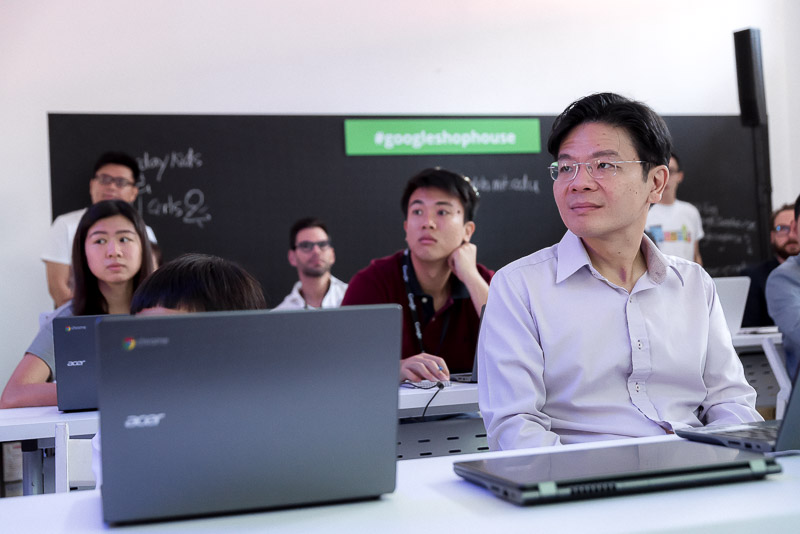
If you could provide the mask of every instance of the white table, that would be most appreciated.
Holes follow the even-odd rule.
[[[778,331],[777,327],[759,327],[761,328],[745,329],[746,333],[741,333],[732,334],[732,339],[734,347],[738,349],[743,348],[757,348],[762,347],[764,341],[769,341],[775,344],[781,344],[782,340],[782,336]]]
[[[397,462],[397,491],[374,501],[139,525],[125,530],[135,532],[264,532],[300,533],[317,532],[355,532],[406,533],[420,530],[471,533],[513,532],[592,533],[659,532],[703,533],[796,532],[800,519],[800,456],[779,459],[784,471],[765,480],[529,507],[519,507],[496,498],[483,489],[460,479],[452,470],[452,462],[476,458],[476,456],[443,457]],[[18,533],[43,532],[95,533],[109,530],[102,522],[101,497],[99,490],[0,499],[0,515],[4,531]],[[674,435],[640,440],[625,440],[568,446],[572,448],[590,448],[619,445],[633,442],[678,439]],[[547,451],[551,448],[483,454],[477,457]]]
[[[782,336],[776,327],[753,328],[754,332],[731,335],[735,349],[750,348],[760,348],[766,357],[779,388],[776,398],[776,419],[782,419],[792,390],[792,382],[789,378],[785,363],[778,350],[782,343]]]
[[[43,463],[42,448],[53,446],[57,423],[67,423],[71,436],[93,436],[98,430],[98,412],[94,411],[67,413],[59,412],[56,406],[0,409],[0,442],[23,441],[23,495],[43,493]],[[57,451],[56,456],[63,451]]]
[[[98,431],[98,411],[66,413],[59,412],[56,406],[46,406],[0,410],[0,442],[17,441],[27,442],[23,456],[23,491],[26,496],[43,492],[43,466],[42,447],[52,447],[57,423],[68,423],[70,436],[92,436]],[[455,383],[449,387],[439,391],[426,412],[427,415],[442,415],[478,411],[477,384]],[[398,418],[419,417],[435,391],[403,388],[399,388],[398,405]],[[60,451],[56,451],[57,459]]]
[[[38,407],[0,409],[0,442],[29,440],[30,439],[53,438],[55,434],[55,424],[63,422],[69,423],[71,435],[92,435],[96,433],[98,428],[98,411],[66,413],[59,412],[56,406]]]
[[[398,418],[421,417],[426,405],[430,400],[430,404],[425,412],[426,416],[445,415],[478,411],[478,389],[477,384],[452,382],[450,386],[437,391],[437,389],[419,389],[401,386],[399,389]]]

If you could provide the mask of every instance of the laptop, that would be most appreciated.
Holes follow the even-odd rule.
[[[476,346],[476,352],[475,356],[473,360],[473,367],[471,372],[465,373],[454,373],[450,375],[450,382],[473,383],[478,383],[478,367],[477,350]]]
[[[113,524],[376,498],[395,489],[398,367],[401,351],[402,314],[398,304],[316,310],[216,312],[156,317],[106,317],[98,323],[98,353],[100,357],[99,405],[102,436],[102,500],[104,520]]]
[[[721,277],[713,278],[717,292],[726,320],[730,332],[733,336],[741,330],[751,279],[747,276],[735,276],[733,277]]]
[[[53,333],[58,409],[65,412],[97,409],[97,379],[95,325],[99,316],[86,316],[64,317],[53,319]]]
[[[781,468],[774,459],[755,452],[741,451],[700,443],[673,440],[669,441],[605,447],[596,449],[567,450],[454,463],[454,470],[460,476],[489,490],[496,496],[519,505],[547,503],[678,488],[727,482],[761,479],[768,474],[781,472]]]
[[[676,434],[686,439],[741,449],[768,452],[800,450],[800,396],[797,392],[798,380],[796,379],[782,420],[773,420],[745,423],[713,425],[697,428],[676,430]]]
[[[471,383],[478,383],[478,353],[479,339],[477,339],[475,353],[473,359],[473,367],[471,373],[456,373],[450,375],[450,381],[454,382]],[[480,333],[480,325],[482,322],[486,306],[484,304],[481,309],[479,320],[479,335]]]

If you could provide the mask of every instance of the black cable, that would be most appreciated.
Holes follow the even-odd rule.
[[[424,418],[428,408],[433,400],[444,387],[444,385],[440,382],[436,382],[435,386],[437,389],[426,404],[420,417]]]

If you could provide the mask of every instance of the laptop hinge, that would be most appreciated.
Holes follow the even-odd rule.
[[[751,461],[750,462],[750,467],[752,472],[756,474],[765,474],[768,472],[767,468],[766,459],[756,459]]]

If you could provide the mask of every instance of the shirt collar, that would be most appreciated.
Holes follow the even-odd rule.
[[[571,276],[584,266],[591,269],[591,261],[581,240],[568,229],[565,235],[559,243],[557,248],[558,260],[556,278],[556,283],[560,283]],[[647,275],[654,284],[661,284],[666,278],[669,271],[674,272],[683,286],[683,278],[671,259],[664,255],[647,236],[643,234],[641,249],[644,254],[647,267]]]
[[[408,275],[410,288],[414,296],[429,296],[424,292],[419,283],[410,257],[406,254],[403,261],[408,265]],[[469,298],[469,293],[465,285],[455,275],[451,274],[449,281],[450,285],[450,297],[455,300]]]

